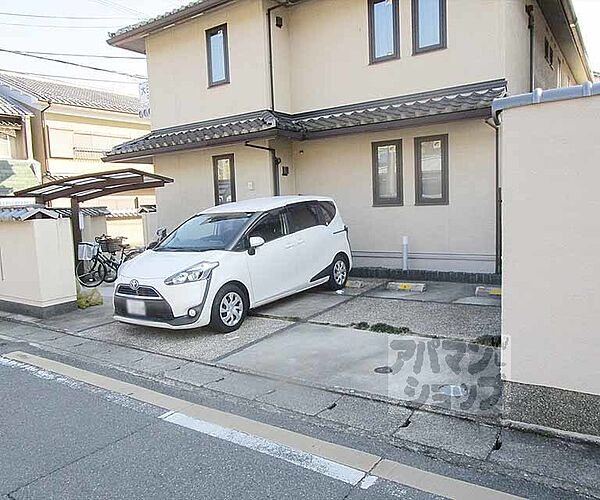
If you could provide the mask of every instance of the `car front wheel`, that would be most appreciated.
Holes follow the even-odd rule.
[[[332,266],[330,277],[328,283],[328,287],[333,290],[339,290],[344,288],[346,284],[348,277],[348,265],[346,259],[338,254],[335,259]]]
[[[221,333],[228,333],[236,330],[240,327],[248,312],[248,303],[245,292],[238,286],[234,284],[227,284],[219,290],[214,299],[211,314],[211,327]]]

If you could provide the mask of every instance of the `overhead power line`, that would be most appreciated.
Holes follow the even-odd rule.
[[[57,75],[42,73],[29,72],[12,70],[0,68],[0,72],[11,73],[30,76],[36,76],[49,78],[74,80],[89,81],[121,84],[138,85],[138,82],[119,80],[102,79],[81,77],[68,76],[64,75]]]
[[[111,0],[91,0],[103,6],[112,8],[118,11],[127,13],[132,14],[140,18],[149,17],[145,13],[125,6]]]
[[[145,80],[147,78],[143,75],[137,75],[104,68],[100,68],[96,67],[62,60],[49,57],[42,56],[24,53],[24,52],[5,49],[0,48],[0,52],[10,53],[27,57],[35,58],[54,62],[98,71],[126,76],[132,78],[141,79]]]
[[[62,25],[38,24],[18,23],[0,22],[0,25],[11,26],[25,27],[34,28],[48,28],[71,29],[115,29],[119,26],[84,26]]]
[[[107,16],[94,17],[76,16],[69,16],[47,15],[26,14],[22,13],[4,12],[0,12],[0,15],[18,17],[34,18],[53,19],[80,20],[111,20],[134,19],[138,18],[135,16],[117,16],[113,17]]]
[[[35,51],[17,51],[22,54],[41,55],[63,56],[74,57],[96,58],[115,59],[145,60],[145,57],[141,56],[120,56],[88,54],[66,53],[45,52]]]

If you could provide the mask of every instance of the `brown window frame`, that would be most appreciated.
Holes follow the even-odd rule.
[[[376,57],[375,50],[375,36],[374,13],[374,7],[376,3],[379,3],[388,0],[367,0],[368,16],[369,55],[369,62],[371,65],[392,60],[399,59],[401,54],[400,45],[400,15],[399,0],[392,0],[393,20],[393,38],[394,50],[393,54],[386,56]]]
[[[372,175],[373,205],[374,207],[397,206],[404,206],[403,191],[403,157],[402,138],[395,140],[372,142]],[[382,146],[389,146],[392,145],[396,146],[396,170],[397,168],[396,185],[397,192],[395,198],[381,198],[379,194],[378,169],[378,148]]]
[[[440,9],[439,24],[440,42],[437,44],[424,47],[419,46],[419,0],[412,0],[412,33],[413,55],[431,52],[433,51],[442,50],[447,48],[447,0],[438,0]]]
[[[545,37],[544,42],[544,56],[546,61],[550,67],[550,68],[554,69],[554,50],[550,41],[547,37]]]
[[[414,144],[415,172],[415,205],[420,206],[449,205],[449,138],[448,134],[435,135],[420,137],[414,137]],[[422,163],[421,148],[421,143],[426,142],[439,141],[441,141],[442,147],[442,177],[441,181],[442,185],[442,198],[434,200],[426,199],[422,198],[422,172],[421,167]]]
[[[214,198],[215,206],[221,205],[225,203],[219,203],[219,192],[218,169],[218,160],[228,159],[230,162],[230,169],[231,177],[230,182],[231,186],[232,198],[231,202],[235,202],[237,200],[236,191],[235,163],[234,158],[234,154],[224,154],[212,157],[213,165]]]
[[[230,82],[229,53],[228,32],[227,23],[225,23],[206,30],[206,45],[208,80],[208,87],[211,88],[231,83]],[[212,71],[212,57],[211,37],[221,30],[223,30],[224,60],[225,80],[214,81]]]

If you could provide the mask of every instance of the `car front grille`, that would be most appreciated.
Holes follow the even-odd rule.
[[[131,286],[124,284],[120,284],[117,289],[117,294],[135,297],[156,298],[161,298],[160,294],[152,287],[146,286],[141,285],[136,289],[131,288]]]
[[[134,317],[151,321],[170,321],[174,319],[174,316],[171,308],[167,302],[162,299],[146,301],[146,315],[142,316],[133,316],[128,314],[126,304],[127,299],[116,296],[114,302],[115,315],[126,317]]]

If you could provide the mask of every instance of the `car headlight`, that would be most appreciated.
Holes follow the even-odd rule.
[[[204,280],[209,278],[213,269],[217,267],[220,264],[217,262],[201,262],[189,268],[175,274],[171,276],[163,282],[167,285],[175,285]]]

